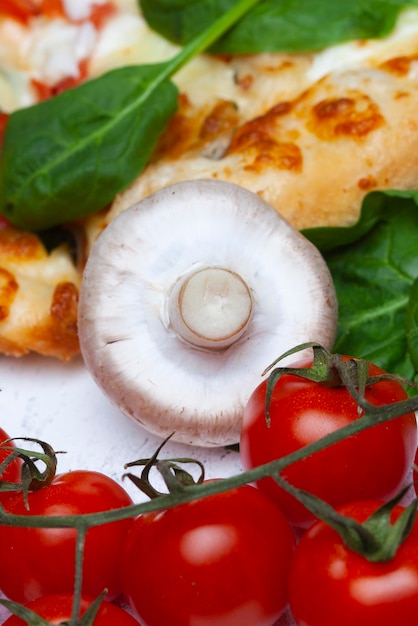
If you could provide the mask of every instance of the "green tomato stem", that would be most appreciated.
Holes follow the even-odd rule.
[[[74,599],[73,603],[71,623],[77,624],[79,619],[81,603],[83,575],[83,564],[85,540],[88,527],[85,523],[77,524],[77,537],[75,551],[75,570],[74,593]]]
[[[148,483],[148,475],[152,464],[157,465],[171,493],[159,495],[151,490],[144,490],[151,499],[145,502],[114,510],[81,515],[49,517],[8,514],[0,505],[0,524],[4,525],[31,528],[75,528],[77,532],[76,553],[76,569],[73,614],[69,626],[77,626],[80,607],[82,584],[82,566],[86,533],[89,528],[138,516],[147,513],[164,510],[202,498],[217,494],[271,477],[286,490],[297,498],[318,517],[327,521],[337,531],[348,546],[374,561],[391,558],[411,528],[416,516],[416,505],[410,507],[403,518],[392,527],[388,522],[382,542],[374,530],[381,527],[380,519],[389,515],[385,507],[376,522],[372,520],[362,525],[340,515],[332,507],[315,496],[290,485],[279,473],[288,466],[360,432],[418,409],[418,396],[383,406],[372,405],[365,398],[366,387],[388,378],[395,378],[390,375],[370,376],[363,360],[355,359],[344,360],[338,355],[332,355],[317,344],[309,344],[314,350],[314,361],[311,368],[276,368],[270,375],[276,382],[283,373],[295,373],[310,380],[320,379],[319,383],[336,385],[336,380],[340,381],[355,400],[363,415],[344,427],[281,458],[247,471],[222,480],[203,482],[203,467],[201,478],[197,484],[179,479],[183,472],[176,463],[157,460],[158,453],[164,444],[159,447],[151,459],[129,463],[126,467],[144,465],[143,475],[135,484]],[[266,419],[271,394],[266,396]],[[306,349],[307,343],[294,349]],[[390,542],[390,550],[386,549],[384,544]],[[334,370],[330,376],[329,367]],[[176,459],[181,462],[190,460]]]
[[[367,412],[359,419],[283,457],[252,469],[222,480],[190,485],[183,490],[173,494],[162,495],[149,501],[110,511],[69,516],[57,516],[50,519],[43,516],[32,516],[9,514],[0,508],[0,523],[3,525],[33,528],[63,528],[74,527],[78,529],[89,528],[103,524],[130,518],[142,514],[163,510],[202,498],[221,493],[248,484],[259,481],[264,478],[277,476],[281,471],[290,465],[362,431],[405,414],[404,402],[391,404],[392,410],[391,414],[384,412],[379,415],[375,412],[376,407],[372,407],[372,412]],[[418,396],[408,399],[408,412],[418,410]]]

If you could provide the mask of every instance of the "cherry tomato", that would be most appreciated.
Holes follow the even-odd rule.
[[[288,467],[282,474],[292,484],[318,496],[335,506],[351,501],[374,498],[385,499],[393,496],[403,485],[412,465],[417,444],[417,428],[415,415],[411,413],[373,427]],[[244,412],[242,434],[240,444],[242,464],[247,469],[278,459],[342,427],[359,418],[358,406],[344,387],[329,388],[321,384],[298,378],[292,375],[284,375],[275,386],[270,407],[271,427],[267,427],[265,417],[265,404],[266,382],[261,383],[251,396]],[[272,497],[294,525],[307,528],[314,520],[314,516],[294,498],[277,485],[272,478],[261,480],[258,486]],[[373,385],[366,392],[366,398],[375,405],[390,403],[408,398],[406,392],[400,383],[386,380]],[[370,368],[371,376],[383,371],[373,364]]]
[[[282,613],[287,603],[287,576],[294,547],[294,537],[290,526],[280,510],[263,494],[251,485],[240,488],[172,508],[163,512],[143,515],[135,520],[130,530],[121,561],[121,572],[124,595],[140,619],[149,626],[200,626],[212,624],[218,626],[271,626]]]
[[[76,531],[72,528],[64,529],[31,528],[4,526],[0,528],[0,588],[6,596],[21,603],[25,603],[47,594],[73,591],[74,584]],[[56,476],[50,485],[28,494],[29,511],[26,507],[21,494],[14,496],[5,506],[8,512],[23,515],[42,515],[46,516],[73,515],[116,509],[132,504],[131,498],[120,485],[109,477],[98,472],[79,470]],[[83,593],[96,598],[104,589],[108,589],[108,598],[115,598],[121,590],[118,574],[118,565],[121,547],[132,520],[128,519],[115,523],[98,526],[87,531],[83,565]]]
[[[25,605],[37,614],[52,624],[61,624],[69,622],[72,615],[73,597],[69,594],[54,594],[41,597]],[[109,602],[103,601],[94,620],[94,626],[139,626],[137,620],[123,609]],[[17,616],[13,615],[6,620],[3,626],[22,626],[27,623]],[[92,601],[83,598],[81,602],[81,615],[85,613]]]
[[[20,460],[16,459],[5,467],[5,469],[0,476],[0,480],[4,482],[16,483],[20,483],[20,478],[21,464]],[[0,464],[9,456],[10,452],[6,448],[14,445],[12,441],[3,445],[1,444],[10,438],[5,431],[0,428]],[[0,492],[0,501],[4,506],[7,500],[14,496],[13,492]]]
[[[418,608],[418,521],[410,534],[398,550],[396,556],[388,562],[374,563],[347,548],[336,532],[323,522],[317,522],[303,535],[296,549],[289,578],[289,597],[291,610],[297,626],[411,626],[417,622]],[[362,522],[382,503],[365,501],[346,505],[339,510],[345,515]],[[402,512],[403,507],[399,506],[394,509],[393,520]]]

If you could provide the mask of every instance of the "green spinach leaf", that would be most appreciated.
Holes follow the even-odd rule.
[[[406,334],[408,351],[411,355],[412,362],[416,372],[418,372],[418,279],[416,279],[412,285],[407,311],[406,324]]]
[[[162,130],[177,108],[177,90],[170,81],[159,81],[160,68],[156,66],[118,68],[100,78],[88,82],[77,88],[34,106],[20,110],[12,114],[6,128],[3,146],[0,174],[0,212],[15,225],[25,229],[38,230],[86,216],[106,206],[144,167]]]
[[[318,229],[304,231],[305,235],[320,246],[333,276],[339,304],[339,323],[335,351],[367,358],[389,371],[396,372],[412,379],[418,371],[418,197],[417,191],[405,192],[390,191],[369,194],[364,201],[360,221],[352,228],[328,229],[328,242],[324,229],[320,229],[321,239],[318,238]]]
[[[391,31],[402,8],[418,3],[393,0],[350,0],[350,2],[340,2],[333,0],[264,0],[259,4],[212,46],[211,52],[230,54],[275,51],[299,52],[316,50],[348,40],[382,37]],[[234,4],[234,0],[140,0],[141,9],[150,26],[166,38],[183,46],[197,35],[198,30],[209,24]]]
[[[120,68],[34,106],[19,110],[12,114],[6,126],[0,162],[0,213],[21,229],[40,230],[87,216],[104,207],[141,172],[167,123],[177,108],[177,89],[169,79],[192,58],[207,48],[260,0],[239,0],[174,57],[165,63]]]
[[[376,224],[386,211],[390,211],[397,206],[399,197],[414,201],[409,203],[412,207],[418,204],[418,190],[386,190],[371,192],[365,196],[362,205],[359,219],[353,226],[347,227],[318,227],[303,230],[303,234],[323,252],[332,250],[356,241],[370,230]]]

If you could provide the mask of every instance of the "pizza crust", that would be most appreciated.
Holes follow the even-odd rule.
[[[111,207],[77,224],[85,244],[83,256],[87,256],[98,235],[124,209],[165,186],[185,180],[204,178],[232,181],[256,193],[272,205],[297,229],[319,226],[349,226],[358,219],[362,200],[369,191],[380,189],[418,189],[418,8],[402,13],[396,29],[385,39],[373,41],[355,41],[313,54],[264,54],[227,57],[200,55],[174,77],[180,93],[178,111],[163,134],[148,166],[127,190],[116,197]],[[36,235],[4,227],[0,232],[0,353],[19,356],[31,351],[62,359],[71,358],[79,352],[77,333],[77,301],[82,269],[64,245],[49,253]],[[130,6],[127,14],[118,16],[101,32],[88,64],[91,77],[120,65],[164,60],[176,53],[176,48],[150,31],[141,17]],[[26,89],[21,97],[21,106],[27,105],[31,92]],[[16,74],[21,84],[28,79],[22,74]],[[119,36],[111,35],[117,25]],[[136,24],[132,29],[129,14]]]
[[[77,329],[77,315],[78,293],[81,275],[80,269],[76,267],[67,246],[63,245],[48,253],[38,236],[9,227],[2,227],[0,231],[0,352],[6,355],[18,357],[31,352],[66,360],[79,353]]]
[[[212,127],[220,129],[210,137],[202,133],[208,118],[198,113],[193,120],[183,105],[162,141],[169,147],[155,159],[129,189],[117,197],[105,219],[107,224],[126,208],[162,187],[187,179],[212,178],[233,181],[258,194],[271,204],[298,229],[320,226],[349,226],[358,219],[362,199],[366,193],[376,189],[409,189],[418,187],[418,117],[418,83],[409,79],[407,73],[393,72],[390,63],[378,68],[367,68],[333,73],[323,78],[291,100],[279,100],[268,110],[233,127],[233,114],[227,119],[212,120]],[[176,126],[189,136],[182,151],[176,137]],[[213,110],[233,109],[233,102],[218,101]]]

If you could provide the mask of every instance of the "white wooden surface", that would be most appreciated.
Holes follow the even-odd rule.
[[[49,442],[56,451],[66,451],[59,458],[58,473],[74,469],[88,469],[101,471],[121,482],[125,462],[150,456],[161,442],[112,406],[97,387],[85,368],[81,358],[65,363],[34,356],[17,359],[0,357],[0,426],[12,437],[33,437]],[[169,441],[163,455],[172,456],[187,456],[199,459],[205,464],[207,478],[226,477],[242,471],[238,453],[229,450],[193,448]],[[141,497],[136,488],[127,481],[123,481],[124,486],[136,501],[140,501]],[[278,626],[292,626],[292,620],[284,615]],[[0,625],[4,622],[9,614],[0,606]]]

